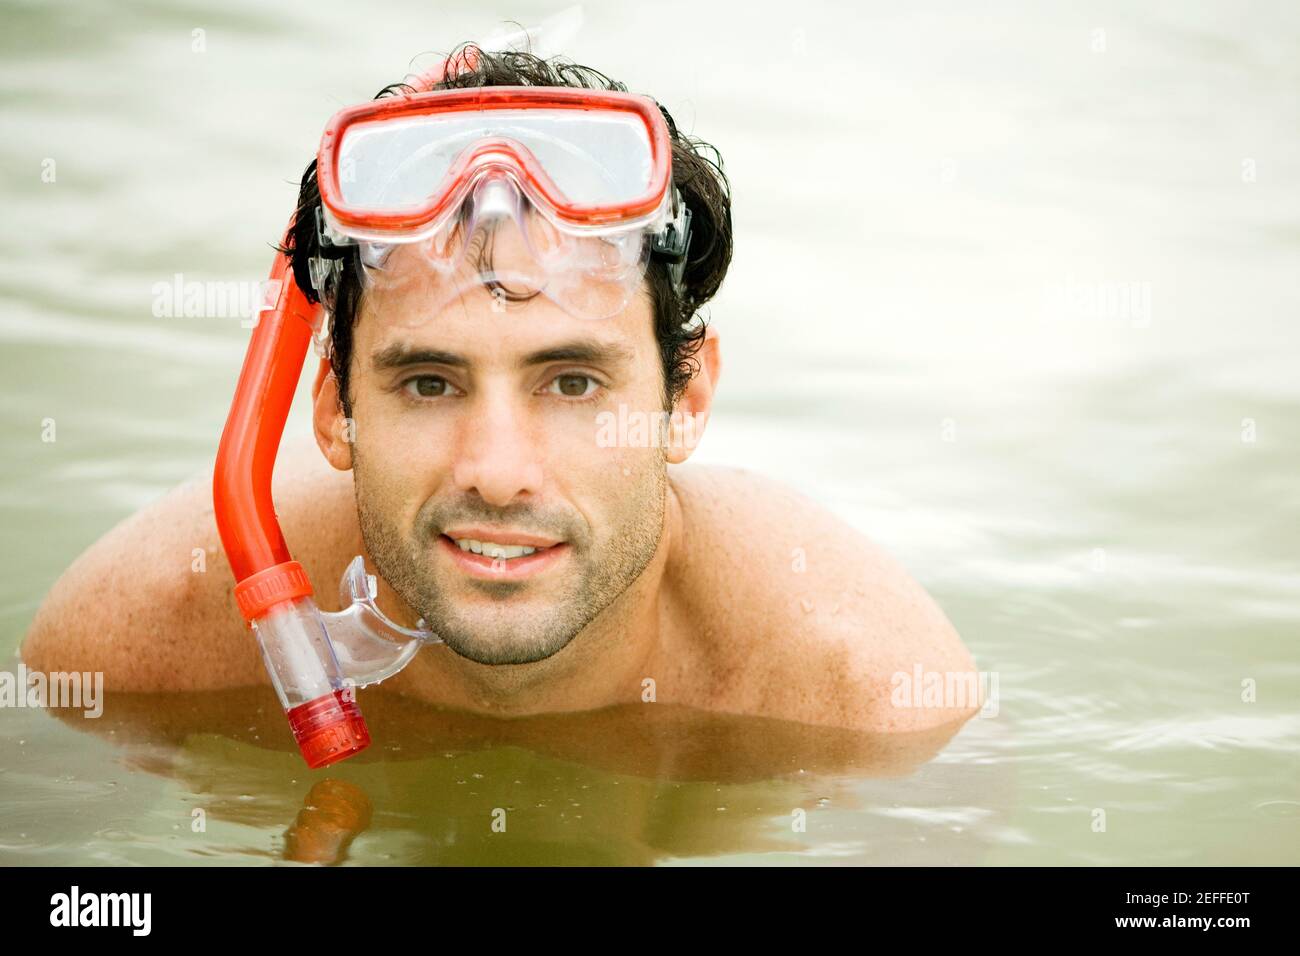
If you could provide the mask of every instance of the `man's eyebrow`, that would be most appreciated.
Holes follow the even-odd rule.
[[[463,356],[448,351],[425,348],[413,348],[401,343],[394,343],[372,354],[372,365],[375,371],[380,372],[398,369],[412,365],[443,365],[461,368],[468,368],[470,364],[469,360]]]
[[[520,367],[527,367],[556,362],[577,362],[607,366],[630,363],[636,355],[631,348],[617,343],[606,343],[590,340],[575,340],[529,353],[521,358]],[[390,371],[413,365],[441,365],[467,369],[472,363],[464,356],[444,350],[417,347],[413,348],[401,343],[394,343],[372,354],[372,365],[376,372]]]
[[[630,363],[636,355],[630,347],[615,343],[604,343],[592,340],[575,340],[528,354],[522,360],[520,364],[525,367],[556,362],[579,362],[597,365],[610,366]]]

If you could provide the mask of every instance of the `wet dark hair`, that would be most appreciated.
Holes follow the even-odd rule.
[[[707,325],[699,310],[716,294],[727,272],[732,254],[731,188],[716,147],[679,131],[670,113],[660,105],[671,137],[673,180],[691,212],[691,236],[680,296],[675,292],[665,262],[652,258],[646,277],[653,306],[655,330],[663,364],[665,408],[671,408],[699,369],[695,355],[704,340]],[[469,42],[459,45],[448,58],[450,78],[432,89],[504,86],[566,87],[627,92],[626,86],[593,69],[554,57],[545,60],[527,51],[486,52]],[[345,416],[352,414],[348,388],[354,324],[360,308],[362,292],[359,254],[355,248],[348,249],[336,282],[325,292],[325,306],[329,310],[330,358]],[[296,282],[312,302],[321,300],[312,285],[308,263],[318,252],[317,212],[321,205],[314,159],[303,174],[294,222],[282,251],[291,257]],[[375,98],[418,92],[407,83],[395,83],[381,90]]]

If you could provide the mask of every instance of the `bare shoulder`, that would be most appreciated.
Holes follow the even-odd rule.
[[[714,708],[871,731],[919,730],[964,720],[978,707],[978,700],[921,703],[899,692],[904,683],[897,675],[917,672],[974,676],[974,662],[944,612],[904,568],[856,529],[824,507],[782,483],[740,468],[685,467],[669,472],[682,511],[683,533],[670,565],[675,591],[683,596],[680,627],[695,636],[692,657],[700,660],[706,684],[695,691],[711,698]]]
[[[84,551],[49,589],[25,637],[21,653],[28,666],[44,671],[102,671],[109,689],[132,691],[216,689],[265,683],[267,679],[252,637],[244,625],[233,599],[234,580],[215,525],[210,474],[185,483],[116,525]],[[351,554],[346,553],[358,537],[350,473],[333,472],[313,444],[291,443],[279,455],[273,493],[286,540],[329,606],[334,585]]]

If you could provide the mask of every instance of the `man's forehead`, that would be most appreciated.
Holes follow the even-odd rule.
[[[618,316],[600,320],[583,320],[530,308],[514,312],[494,313],[489,316],[435,317],[419,324],[374,323],[360,342],[372,368],[377,371],[416,363],[443,364],[464,367],[483,365],[529,366],[548,362],[567,361],[600,365],[631,365],[646,354],[652,342],[647,317],[639,310],[630,310]]]

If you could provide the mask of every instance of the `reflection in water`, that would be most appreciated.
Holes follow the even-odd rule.
[[[503,720],[448,711],[375,690],[365,694],[365,711],[377,744],[356,758],[315,773],[303,766],[269,688],[191,694],[108,694],[102,718],[91,721],[72,711],[34,712],[25,732],[45,740],[31,755],[40,763],[61,761],[69,748],[53,739],[72,729],[77,744],[102,748],[105,739],[122,765],[180,785],[171,815],[188,823],[194,808],[201,809],[207,828],[197,833],[187,824],[176,837],[191,855],[277,858],[306,863],[375,862],[478,864],[642,864],[678,858],[773,852],[805,853],[817,840],[818,815],[831,807],[859,809],[846,781],[906,777],[939,751],[956,727],[923,733],[884,736],[656,704],[627,705],[586,713]],[[124,841],[150,845],[148,814],[123,823]],[[224,830],[242,829],[244,846]],[[252,831],[260,846],[246,845]]]
[[[364,790],[348,782],[327,777],[313,785],[294,824],[285,835],[285,858],[296,862],[334,864],[343,860],[353,839],[371,824],[372,806]]]

